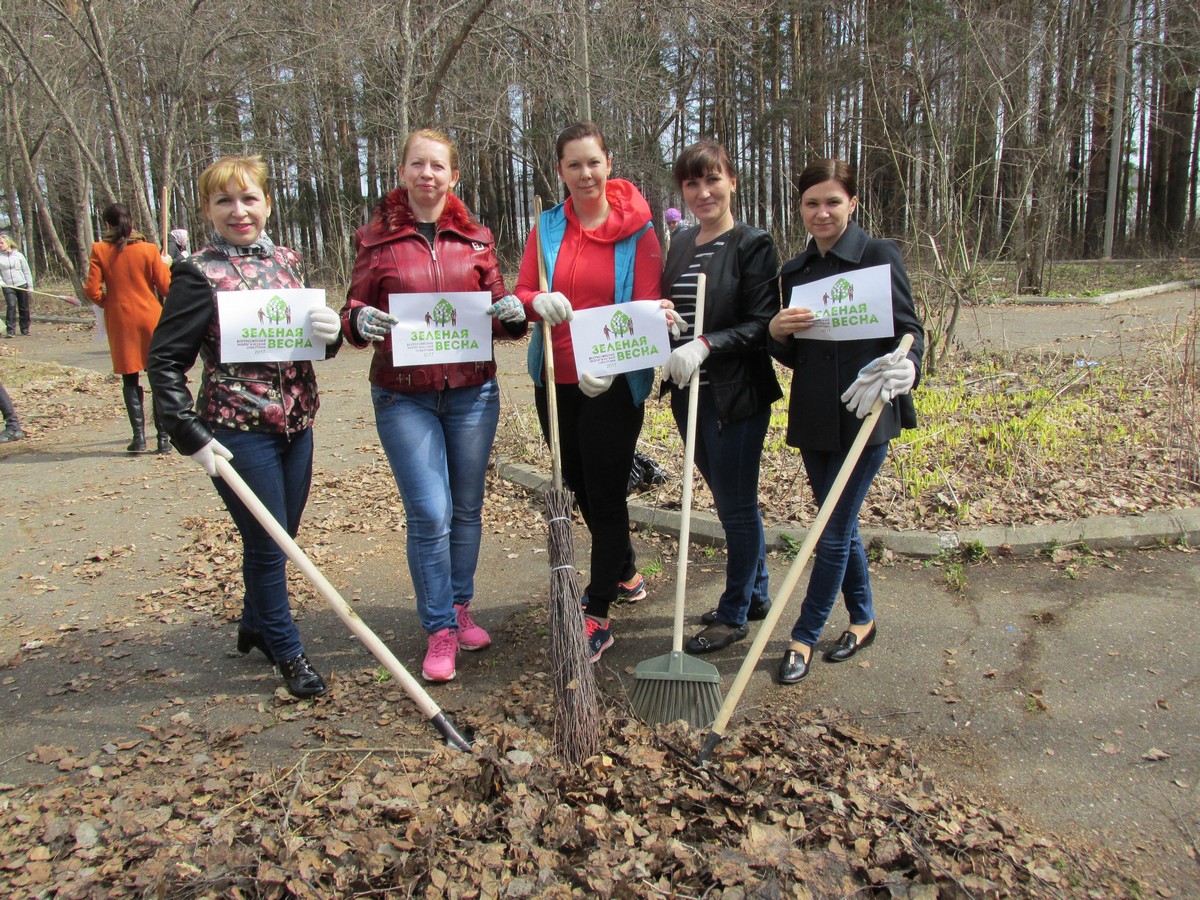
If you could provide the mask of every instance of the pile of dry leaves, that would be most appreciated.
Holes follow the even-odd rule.
[[[5,786],[0,794],[0,884],[11,897],[302,897],[412,895],[431,897],[662,896],[846,896],[875,887],[897,896],[1061,896],[1086,883],[1077,896],[1122,896],[1120,875],[1094,858],[1071,855],[1059,842],[1029,833],[1002,812],[965,801],[941,789],[901,741],[871,736],[825,711],[751,721],[730,736],[705,768],[692,764],[697,736],[672,725],[653,732],[616,709],[607,710],[605,752],[576,771],[559,766],[548,743],[551,726],[546,677],[530,674],[496,692],[477,714],[474,754],[433,747],[435,733],[421,724],[397,689],[363,672],[350,684],[355,710],[337,700],[289,705],[327,748],[302,752],[292,767],[265,771],[244,748],[245,728],[211,734],[189,714],[166,710],[142,738],[83,752],[43,745],[34,756],[57,774],[36,789]],[[391,746],[370,745],[341,723],[364,709],[396,712]]]

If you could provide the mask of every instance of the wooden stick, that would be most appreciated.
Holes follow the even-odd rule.
[[[542,332],[544,349],[549,439],[552,459],[552,485],[554,490],[558,491],[562,490],[561,452],[559,430],[555,375],[552,341],[552,325],[543,318],[542,323]],[[539,196],[534,197],[534,210],[537,246],[539,289],[543,293],[549,290],[540,223],[542,211],[542,202]]]
[[[314,586],[338,616],[399,683],[404,691],[451,744],[459,749],[469,749],[469,744],[445,718],[437,704],[327,580],[225,458],[217,456],[215,460],[218,475],[228,484],[288,557]]]
[[[701,749],[698,760],[702,762],[708,759],[716,745],[723,736],[733,713],[764,650],[831,516],[884,407],[883,399],[879,396],[860,427],[834,482],[781,586],[771,607],[750,648]],[[907,353],[913,342],[913,335],[907,334],[900,339],[899,348]]]
[[[700,383],[700,366],[697,366],[691,377],[689,385],[688,416],[685,431],[685,450],[681,505],[681,519],[677,567],[676,598],[673,627],[672,650],[676,653],[682,653],[683,643],[686,586],[692,503],[692,489]],[[693,334],[694,339],[699,338],[703,329],[706,274],[700,274],[697,279],[696,300]]]

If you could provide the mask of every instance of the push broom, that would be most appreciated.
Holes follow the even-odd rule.
[[[725,700],[702,745],[696,761],[703,763],[710,758],[716,746],[723,737],[743,692],[805,568],[826,525],[883,410],[884,402],[880,396],[862,423],[830,490],[793,562],[790,567],[769,612],[748,652]],[[897,348],[906,354],[914,341],[910,333],[902,337]]]
[[[431,697],[403,666],[389,649],[360,618],[339,593],[326,579],[226,459],[217,456],[215,460],[218,475],[228,484],[288,557],[310,581],[339,617],[397,681],[405,692],[442,736],[449,747],[465,751],[470,751],[470,742],[454,727]]]
[[[575,566],[571,518],[574,495],[563,487],[553,348],[550,322],[542,321],[549,446],[551,451],[552,487],[544,495],[548,532],[548,551],[551,581],[549,610],[550,654],[553,686],[556,702],[554,725],[554,743],[565,760],[577,765],[596,753],[599,747],[599,704],[594,672],[586,650],[586,632]],[[540,291],[549,291],[542,238],[541,200],[538,196],[534,206]]]
[[[698,365],[690,378],[686,428],[680,528],[672,648],[669,654],[640,662],[635,669],[635,683],[630,696],[630,703],[635,713],[648,724],[659,724],[684,719],[693,727],[703,728],[712,723],[721,704],[720,675],[716,667],[688,656],[683,651],[683,635],[695,448],[698,408],[700,369]],[[701,274],[697,281],[694,335],[700,337],[703,327],[706,276]]]

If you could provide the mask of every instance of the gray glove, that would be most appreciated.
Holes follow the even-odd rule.
[[[551,293],[541,293],[535,296],[532,303],[533,309],[543,320],[548,321],[552,325],[557,325],[573,319],[573,310],[570,302],[566,296],[558,292]]]
[[[876,400],[882,396],[885,402],[890,402],[893,397],[908,392],[915,381],[915,368],[905,353],[898,348],[890,354],[877,358],[861,369],[856,379],[840,398],[859,419],[865,418],[870,412]]]
[[[399,322],[395,317],[374,307],[364,306],[358,308],[355,314],[355,326],[359,334],[365,339],[372,342],[382,341],[390,334],[391,328]]]
[[[337,313],[325,306],[310,308],[308,315],[308,323],[313,339],[328,345],[335,342],[340,332],[340,318]]]
[[[589,398],[595,398],[609,389],[613,382],[613,376],[609,375],[594,375],[584,372],[579,375],[579,386],[581,391]]]
[[[203,467],[209,476],[217,477],[215,457],[219,456],[227,460],[233,459],[232,453],[214,438],[197,451],[189,455],[193,460]]]
[[[523,306],[518,298],[513,295],[508,295],[493,303],[487,310],[487,314],[505,323],[519,323],[525,321],[526,315]]]

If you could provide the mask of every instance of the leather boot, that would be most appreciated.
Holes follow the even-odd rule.
[[[123,389],[123,396],[133,434],[132,440],[127,447],[127,452],[144,452],[146,449],[144,411],[143,403],[144,389],[139,385],[124,384]]]
[[[156,452],[159,454],[165,454],[171,452],[171,447],[168,436],[163,427],[156,400],[155,395],[152,393],[152,409],[156,434],[157,443]]]

